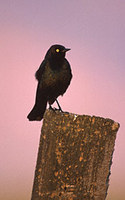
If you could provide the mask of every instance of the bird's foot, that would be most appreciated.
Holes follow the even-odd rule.
[[[50,104],[49,109],[55,112],[58,111],[63,112],[61,108],[62,107],[56,108],[55,107],[53,108]]]
[[[54,108],[55,111],[59,111],[63,113],[63,110],[60,108]]]
[[[55,111],[55,107],[54,109],[51,105],[49,105],[49,109],[53,111]]]

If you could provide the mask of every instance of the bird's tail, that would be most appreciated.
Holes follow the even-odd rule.
[[[30,121],[41,121],[43,117],[44,113],[46,109],[47,104],[47,100],[45,100],[40,103],[42,104],[38,103],[40,104],[36,103],[35,104],[33,108],[30,113],[29,113],[27,117],[29,120]]]

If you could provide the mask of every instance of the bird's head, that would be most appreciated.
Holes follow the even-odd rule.
[[[51,59],[55,58],[56,59],[60,59],[65,57],[65,53],[70,50],[69,48],[65,48],[64,46],[56,44],[57,45],[52,45],[47,52],[45,58],[47,59]]]

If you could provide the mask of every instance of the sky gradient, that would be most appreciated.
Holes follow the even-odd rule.
[[[26,200],[30,200],[35,169],[42,122],[29,122],[26,117],[34,103],[37,82],[34,77],[34,75],[44,57],[47,50],[52,44],[61,44],[70,49],[66,56],[70,63],[72,68],[73,78],[70,86],[64,96],[59,98],[60,103],[64,111],[80,114],[94,115],[106,118],[110,118],[121,124],[117,136],[114,154],[107,200],[125,200],[125,191],[124,187],[125,179],[125,123],[125,46],[125,0],[94,0],[90,1],[86,0],[69,0],[65,1],[53,0],[49,1],[43,0],[31,1],[8,0],[4,1],[0,0],[0,61],[1,65],[0,70],[0,130],[0,175],[1,179],[0,184],[0,199],[4,200]]]

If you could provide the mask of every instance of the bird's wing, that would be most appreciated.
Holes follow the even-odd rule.
[[[36,71],[35,76],[38,81],[40,81],[45,68],[46,62],[44,59],[40,66],[38,70]]]

